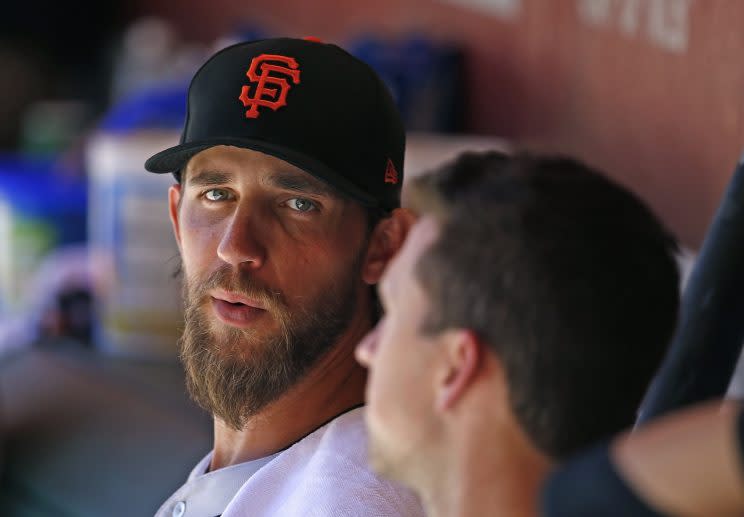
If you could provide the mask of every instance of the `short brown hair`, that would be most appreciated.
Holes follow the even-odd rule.
[[[567,158],[521,154],[511,157],[494,152],[463,155],[452,163],[413,181],[409,192],[413,210],[437,217],[441,234],[415,267],[418,280],[430,297],[432,309],[424,324],[424,332],[436,333],[449,328],[468,328],[478,333],[505,365],[512,409],[525,430],[537,446],[554,458],[561,458],[590,443],[632,425],[640,400],[664,355],[676,323],[679,300],[675,239],[636,196],[579,162]]]

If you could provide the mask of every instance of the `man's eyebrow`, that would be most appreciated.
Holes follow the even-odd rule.
[[[267,183],[271,186],[285,190],[295,191],[299,193],[321,195],[331,197],[339,197],[337,192],[331,187],[318,180],[290,171],[277,171],[268,176]]]
[[[201,186],[203,187],[207,186],[222,185],[231,181],[232,177],[231,175],[223,172],[206,170],[193,174],[189,174],[187,177],[187,185]]]

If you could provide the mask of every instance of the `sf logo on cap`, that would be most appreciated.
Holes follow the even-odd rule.
[[[275,111],[287,104],[286,98],[291,86],[286,77],[290,78],[294,84],[300,84],[300,74],[299,65],[294,58],[280,55],[263,54],[253,58],[246,75],[255,86],[252,97],[250,93],[251,85],[244,85],[238,99],[242,102],[244,107],[248,108],[245,114],[247,118],[259,118],[259,106],[268,107]]]

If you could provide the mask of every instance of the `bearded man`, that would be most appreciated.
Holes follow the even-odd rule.
[[[214,449],[194,468],[186,483],[161,506],[157,516],[192,517],[282,515],[423,515],[414,495],[372,474],[367,468],[363,411],[365,372],[354,360],[354,346],[378,320],[378,306],[373,287],[404,239],[413,217],[399,206],[405,136],[401,120],[383,83],[370,68],[338,47],[313,40],[281,38],[237,44],[215,54],[197,71],[188,91],[188,114],[180,144],[150,157],[145,168],[154,173],[174,173],[178,183],[169,189],[170,214],[184,270],[185,325],[180,354],[186,370],[188,389],[195,401],[214,416]]]

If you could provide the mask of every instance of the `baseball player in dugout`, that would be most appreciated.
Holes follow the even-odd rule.
[[[152,156],[144,167],[154,173],[173,173],[177,182],[168,190],[171,221],[181,255],[185,304],[185,328],[179,348],[191,397],[214,416],[214,447],[158,511],[157,517],[306,516],[423,516],[418,500],[411,492],[372,473],[368,467],[363,411],[366,372],[354,359],[354,348],[380,317],[374,287],[388,262],[401,246],[414,217],[399,207],[405,140],[404,126],[385,86],[369,67],[337,46],[317,41],[281,38],[236,44],[215,54],[197,71],[188,91],[188,113],[180,144]]]
[[[378,287],[385,315],[357,349],[358,360],[370,368],[366,410],[371,465],[379,473],[412,487],[420,496],[429,517],[499,516],[518,517],[538,515],[539,488],[553,465],[579,449],[632,425],[643,393],[663,357],[675,325],[679,299],[674,239],[637,198],[592,170],[570,159],[523,155],[510,158],[497,153],[469,154],[409,184],[410,207],[420,215],[400,252],[387,269]]]

